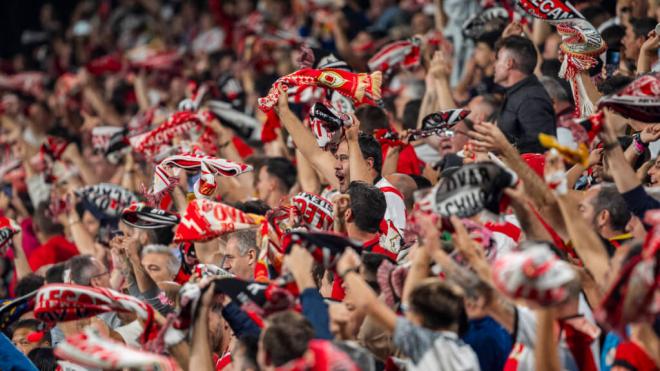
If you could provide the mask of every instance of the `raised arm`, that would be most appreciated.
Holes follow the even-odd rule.
[[[350,181],[362,181],[373,185],[373,180],[370,176],[370,170],[369,172],[367,161],[362,154],[359,143],[359,137],[360,123],[355,115],[352,116],[353,124],[345,130],[347,143],[348,143],[349,155]]]
[[[335,175],[334,165],[335,159],[333,155],[319,148],[311,131],[307,129],[290,109],[288,103],[288,97],[286,91],[281,90],[278,105],[278,113],[282,124],[290,134],[299,151],[311,162],[312,166],[320,172],[328,181],[333,188],[339,188],[339,183]]]
[[[392,333],[396,325],[397,316],[395,312],[379,299],[371,288],[357,272],[360,265],[360,258],[354,250],[348,249],[342,256],[337,264],[337,270],[347,288],[347,294],[355,304],[356,306],[365,310],[366,314],[370,316],[383,326],[388,332]]]

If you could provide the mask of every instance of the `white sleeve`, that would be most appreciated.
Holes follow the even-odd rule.
[[[515,307],[516,315],[515,331],[514,335],[515,337],[514,342],[523,343],[527,348],[534,349],[537,336],[536,332],[537,328],[537,319],[533,311],[523,307],[517,306]]]

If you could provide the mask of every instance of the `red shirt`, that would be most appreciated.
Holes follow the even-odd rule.
[[[74,244],[70,242],[60,235],[61,236],[55,236],[51,238],[45,243],[40,246],[33,251],[28,258],[28,262],[32,270],[36,271],[41,267],[45,265],[54,264],[65,261],[80,253]]]
[[[400,152],[398,161],[397,166],[397,172],[410,175],[421,175],[425,163],[418,158],[414,149],[411,145],[405,145]],[[383,161],[385,160],[389,146],[386,144],[382,146]]]

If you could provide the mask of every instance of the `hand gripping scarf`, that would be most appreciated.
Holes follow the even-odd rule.
[[[120,217],[122,211],[133,203],[138,201],[137,196],[123,187],[109,183],[100,183],[98,184],[83,187],[75,191],[75,192],[87,210],[88,210],[98,219],[111,219]]]
[[[359,253],[362,251],[362,244],[334,233],[320,232],[293,231],[284,235],[282,241],[282,247],[286,254],[290,253],[293,245],[297,244],[309,251],[315,261],[326,269],[333,269],[346,248],[352,248]]]
[[[0,217],[0,251],[2,251],[4,247],[10,245],[12,241],[13,236],[21,232],[20,225],[13,220],[9,218],[5,217]]]
[[[654,73],[642,75],[618,92],[601,98],[598,104],[599,108],[605,107],[613,110],[626,117],[644,122],[653,123],[660,122],[660,73]]]
[[[405,280],[409,271],[409,267],[401,265],[397,265],[386,259],[384,259],[378,268],[377,273],[377,281],[379,285],[383,299],[390,308],[393,308],[401,301],[403,290]]]
[[[36,295],[34,313],[36,318],[51,324],[58,322],[74,320],[85,318],[108,312],[120,312],[133,313],[145,321],[142,342],[146,343],[154,327],[154,308],[132,296],[123,294],[110,289],[90,287],[72,284],[47,284],[39,289]]]
[[[226,278],[235,277],[235,275],[228,271],[216,265],[212,264],[196,264],[193,271],[195,275],[201,278],[210,277]]]
[[[500,214],[500,203],[502,199],[504,189],[514,185],[518,179],[516,175],[492,162],[480,162],[461,166],[460,168],[443,176],[439,182],[420,204],[422,210],[432,211],[436,214],[445,217],[453,215],[462,218],[467,218],[475,215],[485,209],[495,214]]]
[[[309,114],[309,121],[310,127],[316,139],[317,143],[321,148],[325,148],[329,145],[334,144],[338,144],[341,138],[342,129],[346,124],[350,124],[352,121],[350,116],[336,110],[330,106],[323,103],[315,103],[311,108]]]
[[[369,75],[364,73],[358,74],[337,69],[326,68],[321,70],[306,68],[282,77],[276,81],[266,97],[259,98],[258,103],[260,109],[265,113],[271,111],[277,103],[280,94],[278,90],[280,86],[288,87],[293,86],[320,86],[334,90],[349,98],[356,104],[372,104],[381,98],[381,86],[382,76],[379,71],[375,72]]]
[[[518,4],[530,15],[543,20],[557,27],[557,30],[562,37],[562,43],[560,47],[564,55],[559,77],[568,80],[571,86],[576,105],[576,112],[581,117],[594,113],[594,107],[589,99],[584,86],[579,76],[579,71],[585,71],[598,64],[596,59],[607,47],[597,30],[567,1],[561,0],[546,0],[542,1],[528,0],[517,0]]]
[[[214,136],[211,130],[205,126],[204,121],[209,118],[193,112],[184,111],[175,113],[164,123],[150,131],[130,138],[130,143],[137,152],[146,154],[148,156],[153,156],[159,152],[164,145],[169,145],[176,136],[184,136],[192,137],[199,134],[198,138],[192,138],[197,140],[206,148],[212,148],[213,144]]]
[[[201,172],[200,177],[194,186],[194,191],[197,198],[208,198],[212,196],[216,188],[215,175],[228,176],[235,176],[253,170],[252,166],[238,163],[210,156],[191,153],[183,153],[185,154],[169,156],[156,166],[153,183],[152,196],[157,198],[173,187],[176,183],[180,169],[188,171]]]
[[[256,227],[262,222],[263,217],[257,215],[245,213],[239,210],[224,204],[204,199],[198,199],[190,201],[175,231],[174,242],[179,242],[186,241],[190,242],[201,241],[206,241],[234,231]]]
[[[34,297],[35,298],[37,291],[33,291],[21,297],[10,300],[5,300],[0,302],[0,331],[4,331],[6,329],[19,319],[24,314],[33,310],[35,303]]]
[[[153,208],[143,203],[134,203],[122,211],[121,216],[121,221],[130,226],[140,229],[155,229],[176,226],[179,221],[178,215],[161,209]]]
[[[658,304],[657,293],[660,288],[660,210],[651,210],[646,213],[644,223],[652,226],[646,237],[641,253],[628,256],[622,264],[619,274],[609,289],[595,314],[599,322],[616,331],[622,336],[627,337],[625,328],[628,323],[643,322],[653,323],[660,311],[660,307]]]
[[[420,48],[422,41],[420,37],[414,36],[406,40],[393,42],[382,47],[380,51],[373,56],[367,63],[370,71],[380,71],[387,75],[399,68],[405,70],[409,70],[419,66],[421,58]]]
[[[537,244],[524,249],[503,254],[494,261],[492,275],[494,284],[499,291],[514,299],[524,299],[536,302],[541,305],[553,305],[563,303],[580,289],[578,273],[567,262],[560,260],[545,244]]]
[[[181,370],[172,358],[134,348],[102,336],[93,327],[86,327],[84,331],[66,338],[55,347],[54,352],[57,357],[89,368],[110,369],[134,369],[158,371],[170,371]]]
[[[324,198],[315,194],[307,192],[301,192],[292,197],[291,202],[296,209],[301,218],[301,220],[305,227],[313,231],[327,231],[333,229],[333,206],[331,202]]]

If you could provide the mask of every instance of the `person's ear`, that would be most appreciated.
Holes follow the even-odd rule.
[[[140,245],[144,246],[149,243],[147,233],[141,230],[139,230],[138,233],[138,240],[140,244]]]
[[[598,227],[601,227],[606,225],[610,217],[610,212],[607,210],[602,210],[599,214],[597,218]]]
[[[371,157],[370,157],[366,159],[366,161],[370,169],[373,169],[374,167],[374,159]]]
[[[257,262],[257,251],[254,249],[249,249],[247,255],[248,253],[248,263],[251,265]]]
[[[349,208],[348,208],[345,213],[345,218],[346,222],[353,222],[353,217],[352,210]]]

